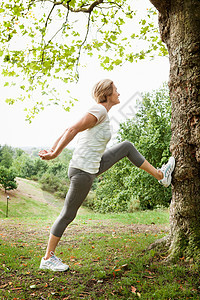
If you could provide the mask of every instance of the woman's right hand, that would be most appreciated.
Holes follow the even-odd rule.
[[[41,152],[40,150],[38,154],[42,160],[50,160],[55,158],[56,157],[54,151],[50,150],[50,151],[45,150],[41,150]]]

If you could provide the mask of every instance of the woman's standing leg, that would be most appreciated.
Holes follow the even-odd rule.
[[[68,266],[62,263],[54,254],[57,245],[63,233],[68,225],[72,222],[76,215],[79,208],[83,202],[91,188],[95,175],[90,174],[86,172],[77,169],[71,168],[69,170],[70,185],[65,201],[64,206],[60,214],[57,219],[54,223],[51,229],[51,232],[46,252],[45,257],[43,257],[40,265],[40,268],[62,271],[68,269]]]
[[[44,257],[45,260],[49,259],[52,255],[52,253],[54,253],[58,243],[59,243],[61,237],[58,237],[54,235],[51,232],[50,235],[47,247],[45,256]]]
[[[79,208],[83,202],[89,192],[93,182],[95,175],[90,174],[81,170],[73,168],[70,168],[69,170],[70,186],[66,196],[63,208],[60,214],[57,219],[54,223],[51,229],[51,234],[52,234],[58,237],[61,237],[66,228],[74,219],[76,215]]]

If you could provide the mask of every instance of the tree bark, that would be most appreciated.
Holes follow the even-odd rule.
[[[160,13],[165,13],[166,9],[167,11],[171,5],[171,0],[150,0],[150,1],[156,8]]]
[[[173,175],[172,190],[172,200],[170,208],[170,238],[169,257],[174,258],[183,257],[200,259],[200,0],[179,0],[171,1],[170,5],[167,6],[165,0],[151,0],[159,11],[159,24],[161,37],[168,47],[170,66],[169,87],[172,104],[172,122],[171,120],[172,135],[170,149],[176,160],[176,167]],[[165,11],[162,5],[166,5]]]

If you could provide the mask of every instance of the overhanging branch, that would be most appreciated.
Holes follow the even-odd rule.
[[[82,7],[75,9],[71,7],[70,7],[66,4],[62,2],[64,1],[58,2],[54,2],[55,5],[63,5],[65,7],[69,8],[71,12],[78,12],[91,13],[95,7],[102,3],[103,3],[104,0],[97,0],[93,2],[90,6],[86,8],[87,7]]]
[[[90,23],[90,19],[91,13],[89,13],[88,19],[87,30],[84,40],[80,46],[79,49],[79,50],[76,66],[76,71],[78,79],[79,79],[79,77],[78,66],[81,54],[81,50],[87,39],[88,33],[89,35]]]

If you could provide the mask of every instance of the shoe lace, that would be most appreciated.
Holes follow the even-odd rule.
[[[163,173],[164,177],[168,177],[169,173],[170,175],[171,169],[171,165],[167,170],[166,172],[166,170],[167,164],[165,164],[161,167],[160,171]]]
[[[62,264],[62,260],[59,258],[55,256],[54,252],[51,252],[51,260],[53,260],[53,263],[56,265],[61,265]]]

